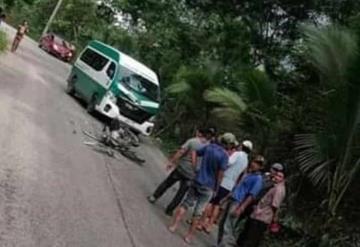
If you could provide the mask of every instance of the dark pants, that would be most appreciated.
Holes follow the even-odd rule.
[[[239,245],[243,247],[258,247],[260,244],[262,240],[267,229],[268,225],[264,222],[249,218],[246,223],[244,231],[241,235],[240,239],[239,240]]]
[[[192,182],[192,180],[191,180],[185,176],[177,169],[175,169],[175,170],[171,172],[167,178],[161,183],[155,191],[153,195],[156,199],[160,198],[165,192],[177,182],[180,182],[180,186],[176,194],[172,200],[167,207],[166,210],[167,213],[172,213],[174,210],[182,201]]]
[[[224,213],[219,223],[219,227],[218,236],[217,242],[218,246],[224,247],[231,246],[237,246],[237,241],[239,237],[240,233],[244,227],[245,219],[249,217],[250,213],[252,212],[252,208],[247,208],[240,217],[233,216],[231,213],[236,208],[239,203],[232,199],[230,199],[226,202],[226,206],[224,212]]]

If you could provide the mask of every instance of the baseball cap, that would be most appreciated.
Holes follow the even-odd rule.
[[[243,146],[247,148],[251,151],[253,148],[253,143],[252,142],[248,140],[244,140],[242,143]]]
[[[284,170],[284,166],[282,164],[278,163],[273,163],[275,164],[271,165],[271,168],[277,171],[283,171]]]
[[[221,137],[221,141],[227,144],[236,144],[237,142],[235,135],[229,132],[224,134]]]

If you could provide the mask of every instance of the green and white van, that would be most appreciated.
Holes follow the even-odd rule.
[[[149,68],[127,55],[110,46],[98,41],[91,41],[86,48],[82,51],[74,65],[68,78],[67,93],[78,95],[86,101],[88,112],[97,111],[111,118],[117,118],[129,125],[132,129],[145,135],[150,135],[154,125],[153,120],[159,109],[160,95],[159,81],[157,75]]]

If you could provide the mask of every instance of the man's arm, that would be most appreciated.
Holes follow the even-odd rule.
[[[245,200],[237,206],[234,212],[238,217],[243,214],[243,213],[248,206],[252,204],[251,203],[255,200],[255,197],[252,195],[248,195],[250,196],[247,196]]]
[[[191,151],[191,158],[192,164],[195,168],[197,165],[197,152],[195,151]]]
[[[219,161],[219,165],[217,177],[216,182],[216,192],[217,192],[223,179],[225,170],[228,168],[229,159],[227,155],[224,155]]]
[[[276,190],[273,199],[272,204],[273,216],[272,223],[277,223],[278,221],[278,212],[281,205],[285,197],[285,189],[282,187],[276,187]]]
[[[251,203],[253,203],[256,198],[261,191],[263,186],[263,184],[262,177],[257,177],[257,179],[249,190],[248,192],[248,196],[243,200],[237,208],[236,207],[235,214],[238,216],[240,216]]]
[[[169,160],[167,165],[167,169],[169,170],[176,167],[177,165],[177,161],[185,154],[187,150],[183,148],[180,148]]]
[[[273,216],[272,223],[277,223],[278,221],[278,208],[274,207],[272,207],[273,212]]]
[[[213,194],[217,194],[217,193],[219,190],[220,185],[224,176],[224,172],[223,170],[219,170],[217,176],[215,187],[215,193]]]
[[[172,163],[175,163],[183,156],[186,151],[186,149],[182,148],[181,148],[168,160]]]
[[[244,171],[241,173],[240,174],[237,179],[236,182],[235,186],[236,185],[238,185],[241,181],[242,179],[245,175],[245,171]]]
[[[169,170],[175,167],[176,167],[178,160],[188,153],[192,146],[192,140],[194,139],[190,139],[186,141],[181,147],[169,160],[169,162],[167,166],[167,170]]]

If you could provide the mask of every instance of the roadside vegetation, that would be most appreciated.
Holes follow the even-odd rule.
[[[8,39],[6,33],[2,31],[0,31],[0,54],[5,52],[7,50],[8,44]]]
[[[107,1],[75,0],[65,0],[51,29],[76,45],[78,52],[90,39],[99,39],[135,57],[155,70],[160,75],[162,90],[162,106],[154,136],[161,139],[167,152],[192,134],[197,125],[215,125],[220,129],[233,131],[241,138],[249,138],[255,142],[257,151],[263,153],[269,162],[280,161],[286,163],[289,171],[287,204],[282,213],[283,233],[279,236],[270,236],[266,246],[360,246],[360,207],[359,182],[356,178],[360,175],[360,77],[359,73],[360,61],[359,49],[360,35],[360,4],[357,0],[334,1],[300,1],[293,3],[286,1],[236,1],[185,1],[170,0],[166,1],[120,0]],[[24,19],[29,20],[31,37],[38,39],[57,0],[4,1],[0,0],[0,5],[5,6],[10,24],[18,24]],[[0,32],[0,51],[2,51],[2,37]]]

